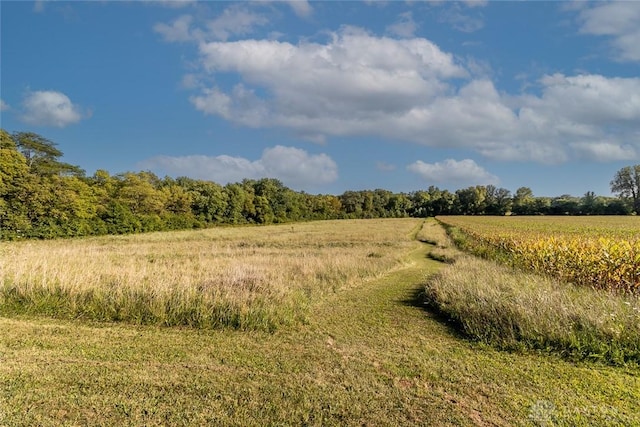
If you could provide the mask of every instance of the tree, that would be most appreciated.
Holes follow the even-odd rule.
[[[486,185],[486,204],[485,213],[492,215],[504,215],[511,210],[512,204],[511,194],[510,191],[504,188],[497,188],[492,185]]]
[[[84,171],[80,167],[57,160],[64,154],[60,150],[56,148],[57,144],[35,133],[29,132],[15,132],[12,136],[18,149],[25,158],[27,165],[32,173],[40,176],[63,175],[84,176]]]
[[[29,174],[29,170],[24,157],[17,149],[16,144],[8,133],[0,128],[0,239],[5,239],[16,238],[25,230],[29,227],[29,222],[22,202],[20,197],[28,180]]]
[[[628,166],[621,169],[617,172],[614,178],[610,183],[612,193],[617,193],[620,198],[630,200],[633,206],[633,210],[638,214],[640,214],[640,164],[633,166]]]
[[[580,213],[580,199],[567,194],[565,194],[558,197],[552,199],[549,213],[553,215],[576,215]]]
[[[521,187],[517,189],[515,194],[513,198],[513,208],[512,206],[513,213],[520,215],[529,215],[533,213],[533,209],[535,201],[532,190],[527,187]]]
[[[466,215],[480,215],[484,213],[487,192],[485,186],[477,186],[473,187],[469,187],[465,189],[456,190],[457,202],[457,208],[460,213]]]
[[[157,184],[159,180],[156,176],[148,172],[144,172],[134,173],[128,172],[118,176],[119,180],[119,187],[117,193],[117,197],[118,201],[126,206],[136,215],[157,215],[163,212],[167,200],[167,194],[157,189]]]

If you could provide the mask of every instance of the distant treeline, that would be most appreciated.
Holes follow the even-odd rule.
[[[174,179],[169,177],[161,178],[150,172],[123,173],[113,176],[101,169],[89,177],[77,166],[60,161],[62,154],[53,142],[37,134],[26,132],[10,134],[0,128],[0,239],[47,238],[131,233],[208,227],[225,224],[267,224],[311,220],[354,218],[425,217],[440,215],[503,215],[511,213],[521,215],[595,215],[608,214],[623,215],[632,213],[632,203],[624,199],[597,196],[590,192],[579,198],[566,195],[554,198],[534,197],[530,188],[522,187],[513,194],[508,190],[491,186],[476,186],[451,192],[434,187],[409,193],[395,193],[385,190],[348,191],[340,195],[313,195],[289,189],[276,179],[245,180],[223,186],[213,182],[182,177]]]

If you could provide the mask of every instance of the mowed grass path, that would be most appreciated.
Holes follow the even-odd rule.
[[[0,318],[0,426],[106,425],[366,425],[640,425],[640,372],[636,369],[613,368],[589,363],[573,364],[554,357],[496,351],[468,341],[422,307],[418,296],[428,275],[441,266],[426,257],[430,246],[417,242],[408,266],[356,288],[345,290],[314,305],[307,324],[283,328],[274,333],[225,330],[217,331],[108,324],[97,324],[26,317]]]

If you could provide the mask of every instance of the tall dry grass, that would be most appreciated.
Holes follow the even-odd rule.
[[[382,274],[400,265],[403,256],[412,245],[411,233],[415,233],[421,221],[412,219],[326,221],[262,227],[228,228],[69,240],[0,243],[0,313],[18,313],[41,314],[58,317],[168,325],[184,325],[209,328],[222,327],[271,330],[280,325],[304,320],[307,306],[314,301]]]
[[[640,298],[636,295],[624,295],[571,285],[548,277],[522,271],[490,261],[468,256],[462,256],[435,276],[429,279],[425,289],[428,303],[456,323],[466,335],[499,348],[510,349],[534,349],[552,352],[574,359],[594,359],[617,365],[627,363],[640,364]]]

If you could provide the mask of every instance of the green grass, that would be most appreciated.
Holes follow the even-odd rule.
[[[583,362],[569,362],[554,356],[505,352],[463,339],[454,327],[426,309],[420,297],[426,277],[436,272],[442,265],[426,257],[430,246],[416,242],[413,251],[405,256],[405,267],[373,280],[324,297],[311,305],[308,323],[278,329],[274,334],[260,331],[204,330],[109,323],[95,323],[22,316],[0,317],[0,426],[148,425],[232,425],[243,426],[288,425],[383,426],[414,425],[454,426],[499,425],[640,426],[640,371],[630,367],[623,368]]]

